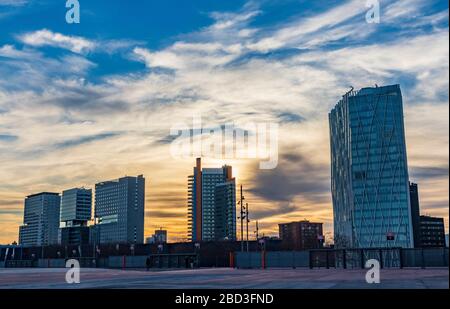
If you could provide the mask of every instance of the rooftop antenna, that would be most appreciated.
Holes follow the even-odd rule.
[[[342,97],[346,98],[347,97],[353,92],[354,88],[353,86],[350,86],[350,90]]]

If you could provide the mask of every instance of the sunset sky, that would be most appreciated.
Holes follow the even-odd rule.
[[[191,125],[194,117],[201,117],[204,127],[211,128],[231,123],[277,123],[279,127],[279,163],[274,170],[260,170],[258,164],[260,160],[203,158],[204,167],[233,166],[239,184],[243,184],[252,220],[259,220],[261,234],[277,235],[278,223],[304,219],[323,222],[327,238],[333,235],[332,217],[328,113],[348,89],[400,83],[403,95],[410,180],[418,183],[422,214],[444,217],[448,233],[449,199],[449,37],[448,2],[443,0],[380,0],[380,24],[366,22],[366,0],[329,1],[284,0],[188,1],[175,0],[153,1],[81,1],[81,24],[67,24],[65,18],[66,10],[64,1],[48,0],[0,0],[0,244],[18,240],[18,228],[23,218],[23,200],[26,195],[43,191],[59,192],[74,187],[94,188],[95,183],[128,175],[143,174],[146,178],[146,203],[145,236],[150,236],[159,226],[168,229],[171,242],[185,239],[187,230],[187,177],[195,164],[195,157],[181,159],[172,157],[170,129],[181,122]]]

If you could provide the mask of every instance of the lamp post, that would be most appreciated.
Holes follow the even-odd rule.
[[[259,225],[257,219],[255,224],[256,226],[256,230],[254,232],[256,236],[256,250],[258,250],[259,236]]]
[[[249,251],[249,224],[250,220],[249,219],[249,210],[248,203],[246,203],[245,212],[246,210],[246,216],[245,214],[246,220],[246,247],[248,253]]]
[[[244,224],[245,214],[244,210],[245,210],[244,202],[245,198],[243,195],[243,191],[242,184],[240,186],[240,199],[238,203],[239,205],[240,203],[240,215],[239,220],[240,218],[241,236],[241,252],[245,251],[244,250]]]

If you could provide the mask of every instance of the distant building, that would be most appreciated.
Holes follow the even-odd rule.
[[[293,250],[317,249],[323,247],[324,240],[323,231],[323,223],[316,223],[305,220],[304,221],[294,222],[289,223],[279,224],[279,237],[286,246]]]
[[[167,230],[163,230],[162,229],[158,230],[155,230],[155,234],[154,234],[156,242],[159,243],[167,243],[168,235]]]
[[[439,218],[427,216],[420,216],[420,207],[419,200],[418,185],[414,183],[410,183],[409,187],[410,189],[410,197],[411,213],[415,248],[432,247],[446,247],[445,230],[444,222],[443,218]]]
[[[418,249],[421,245],[420,244],[420,236],[421,238],[420,231],[420,207],[419,200],[418,185],[415,183],[409,183],[410,199],[411,212],[412,224],[414,243],[414,247]]]
[[[142,244],[144,240],[145,193],[145,178],[141,175],[134,177],[125,177],[115,180],[102,182],[95,185],[95,219],[96,223],[91,232],[92,242],[101,244],[112,243],[119,243]]]
[[[149,244],[162,244],[167,243],[167,238],[168,240],[167,234],[167,230],[163,230],[161,229],[159,230],[155,230],[155,232],[151,237],[147,237],[146,239],[146,243]]]
[[[24,215],[23,224],[19,229],[19,244],[26,246],[42,246],[56,244],[58,243],[58,235],[60,211],[60,195],[57,193],[45,192],[27,196],[24,203]]]
[[[92,214],[92,190],[83,188],[75,188],[73,189],[63,191],[61,200],[60,219],[61,223],[60,234],[60,243],[63,245],[74,245],[89,244],[89,233],[88,221],[91,220]]]
[[[200,158],[197,158],[193,175],[188,177],[188,219],[189,231],[188,236],[191,241],[232,240],[236,239],[236,208],[235,185],[235,180],[232,176],[232,166],[224,166],[221,168],[202,168]]]
[[[348,91],[329,114],[331,159],[331,186],[334,217],[334,235],[336,247],[365,248],[391,246],[409,248],[414,246],[410,204],[409,183],[404,124],[402,95],[399,84],[391,86],[362,88],[358,91]]]
[[[445,247],[445,232],[444,219],[435,217],[425,216],[420,216],[420,247]]]
[[[92,214],[92,190],[83,188],[76,188],[63,191],[61,201],[60,217],[60,221],[66,226],[87,225],[88,220],[91,220]]]

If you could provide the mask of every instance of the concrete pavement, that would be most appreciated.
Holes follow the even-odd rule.
[[[336,269],[307,269],[303,268],[291,269],[231,269],[227,268],[159,271],[103,269],[82,268],[80,275],[80,284],[68,284],[64,281],[67,269],[59,268],[27,268],[19,269],[0,269],[0,289],[42,289],[113,288],[140,289],[192,289],[196,288],[233,289],[277,289],[281,288],[292,289],[328,289],[339,288],[350,289],[401,288],[424,289],[428,288],[449,289],[449,275],[448,268],[408,269],[381,269],[381,284],[368,284],[365,280],[366,271],[359,269],[350,270]]]

